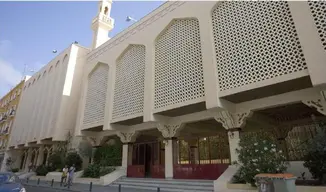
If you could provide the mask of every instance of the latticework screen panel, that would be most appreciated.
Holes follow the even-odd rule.
[[[315,23],[320,39],[324,49],[326,52],[326,2],[324,1],[309,1],[309,6]]]
[[[204,91],[203,72],[201,48],[199,27],[199,23],[197,19],[178,19],[173,21],[169,26],[157,39],[155,45],[155,98],[154,103],[155,109],[163,108],[171,105],[178,104],[204,97]]]
[[[93,72],[89,75],[88,79],[88,83],[85,108],[83,122],[84,126],[89,124],[102,123],[103,124],[106,99],[107,87],[109,71],[109,66],[105,64],[99,64]]]
[[[114,93],[113,116],[112,114],[113,120],[119,118],[128,116],[138,114],[143,112],[144,98],[144,89],[145,67],[145,46],[141,45],[131,45],[123,55],[117,61],[116,72],[115,89]]]
[[[228,1],[220,3],[213,11],[212,14],[214,42],[216,52],[218,81],[220,91],[228,90],[261,81],[293,73],[307,69],[306,63],[292,17],[287,2],[272,2],[268,1],[262,2],[242,2]]]

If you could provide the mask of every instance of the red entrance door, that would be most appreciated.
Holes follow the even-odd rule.
[[[133,144],[131,149],[132,151],[132,165],[129,165],[127,169],[127,177],[143,177],[164,178],[165,176],[164,163],[163,159],[164,161],[164,156],[162,157],[162,153],[164,154],[164,146],[163,144],[162,146],[160,142],[148,142],[144,143],[137,143]]]

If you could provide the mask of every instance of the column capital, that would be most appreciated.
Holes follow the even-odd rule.
[[[120,139],[122,143],[130,143],[135,141],[137,137],[139,132],[133,131],[123,132],[119,131],[118,133],[117,131],[117,135]]]
[[[157,128],[162,134],[163,137],[166,138],[172,138],[177,136],[179,132],[184,126],[184,124],[183,123],[169,124],[162,123],[158,123]]]
[[[324,115],[326,115],[326,102],[323,102],[322,98],[311,98],[313,99],[302,100],[302,104],[303,103],[308,106],[311,107],[315,108],[318,112]]]
[[[229,130],[231,129],[244,127],[246,122],[246,119],[252,116],[252,111],[248,111],[236,113],[231,113],[227,111],[219,111],[215,117],[214,117],[217,122],[221,123],[224,128]]]

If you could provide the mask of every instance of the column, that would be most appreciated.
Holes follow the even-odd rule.
[[[167,124],[159,123],[157,128],[162,134],[165,139],[165,177],[168,178],[173,178],[173,167],[174,163],[173,158],[173,139],[178,136],[179,131],[183,128],[184,124],[180,123],[181,124]]]
[[[222,124],[222,125],[228,132],[228,136],[230,152],[231,163],[238,161],[238,155],[236,151],[239,148],[240,134],[242,127],[244,127],[246,122],[246,119],[252,116],[252,112],[250,111],[241,112],[237,113],[231,113],[227,111],[220,111],[222,112],[218,112],[215,118],[216,121]]]
[[[28,172],[30,162],[31,162],[32,155],[32,151],[31,148],[30,148],[27,153],[27,157],[24,165],[24,171]]]
[[[132,153],[132,149],[131,151],[129,145],[134,142],[138,134],[139,133],[134,131],[130,131],[128,132],[118,132],[117,135],[118,135],[120,139],[123,144],[122,159],[122,168],[127,169],[129,164],[131,163]]]
[[[127,143],[123,143],[122,156],[122,165],[120,165],[124,168],[127,168],[128,166],[128,154],[129,150],[128,152],[129,144]]]
[[[4,157],[4,158],[1,165],[1,172],[9,171],[7,170],[11,168],[9,166],[8,168],[6,162],[7,164],[7,159],[11,158],[11,155],[9,151],[6,151]]]
[[[230,151],[231,163],[237,161],[238,161],[238,154],[236,153],[236,149],[240,148],[239,147],[240,138],[240,134],[241,128],[233,128],[228,130],[228,136]]]
[[[36,163],[36,166],[39,166],[43,164],[44,156],[44,146],[41,146],[38,150],[38,155]]]

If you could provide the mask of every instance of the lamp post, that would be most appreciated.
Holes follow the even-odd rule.
[[[132,22],[137,22],[137,20],[129,16],[127,16],[126,20],[127,22],[134,21]]]

